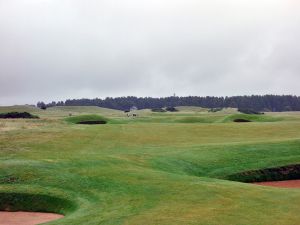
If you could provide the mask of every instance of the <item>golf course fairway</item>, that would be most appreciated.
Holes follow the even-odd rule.
[[[240,176],[246,172],[300,164],[300,112],[267,113],[263,115],[247,115],[239,113],[234,109],[227,109],[213,113],[206,110],[198,111],[187,107],[176,112],[156,113],[149,110],[138,110],[136,118],[128,117],[122,111],[112,110],[96,107],[54,107],[44,110],[27,106],[0,107],[0,112],[29,112],[40,117],[31,119],[0,119],[0,211],[50,212],[64,215],[64,217],[46,224],[73,225],[188,225],[196,224],[203,225],[295,225],[300,224],[300,189],[271,187],[242,182],[246,178]],[[106,124],[78,124],[81,117],[93,121],[96,114]],[[245,123],[233,122],[234,119],[246,119],[252,121]]]

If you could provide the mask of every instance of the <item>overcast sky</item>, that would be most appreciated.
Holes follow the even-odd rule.
[[[300,95],[300,0],[294,0],[83,0],[0,0],[0,105],[35,103],[40,100],[44,101],[63,100],[69,98],[123,96],[131,95],[140,96],[169,96],[175,94],[180,96],[193,95],[205,96],[210,95],[219,96],[253,94],[291,94]]]

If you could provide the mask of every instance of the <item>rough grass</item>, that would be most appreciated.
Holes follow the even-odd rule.
[[[114,120],[119,118],[124,124],[108,124],[104,126],[77,126],[61,121],[68,111],[56,111],[55,118],[52,114],[39,122],[25,121],[32,129],[23,129],[17,126],[14,130],[0,131],[0,190],[1,204],[14,201],[14,209],[34,210],[31,205],[43,206],[42,211],[49,210],[67,215],[62,219],[48,224],[74,225],[81,224],[93,225],[103,224],[154,225],[200,224],[207,225],[259,225],[263,224],[286,225],[294,225],[299,223],[300,219],[299,211],[300,193],[298,189],[289,190],[228,181],[230,175],[245,171],[296,164],[300,163],[300,114],[287,114],[282,113],[266,115],[272,118],[281,118],[280,121],[239,124],[223,120],[235,114],[194,112],[177,112],[173,115],[155,116],[148,114],[136,119],[116,117],[107,117]],[[210,123],[177,121],[189,117],[197,117],[207,121],[215,121]],[[50,196],[48,201],[43,201],[48,198],[37,198],[33,196]],[[12,193],[17,194],[17,197],[9,197]],[[6,125],[15,121],[5,121]],[[24,193],[31,198],[24,197]]]
[[[124,114],[123,111],[118,110],[110,109],[94,106],[58,106],[56,107],[52,107],[47,109],[48,113],[52,113],[57,115],[58,116],[63,113],[67,114],[68,113],[72,113],[73,115],[90,114],[100,114],[106,116],[121,116]]]
[[[15,112],[24,112],[24,111],[37,115],[42,118],[49,119],[57,119],[66,117],[70,114],[74,116],[84,115],[89,114],[94,114],[101,115],[109,117],[123,117],[124,115],[123,111],[116,110],[104,108],[93,106],[60,106],[47,108],[46,110],[42,110],[36,107],[30,106],[0,106],[0,113]]]

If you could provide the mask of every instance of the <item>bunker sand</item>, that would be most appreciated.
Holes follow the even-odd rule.
[[[284,181],[276,181],[260,182],[255,182],[254,184],[266,186],[278,187],[285,188],[300,188],[300,180],[288,180]]]
[[[48,222],[59,219],[64,217],[63,215],[51,213],[30,212],[8,212],[0,211],[0,225],[35,225]]]

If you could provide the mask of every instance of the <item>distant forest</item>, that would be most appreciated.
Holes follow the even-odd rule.
[[[46,104],[43,102],[38,102],[37,106],[44,109],[49,107],[58,106],[96,106],[120,110],[128,110],[134,106],[140,109],[154,109],[166,107],[187,106],[196,106],[208,108],[222,108],[227,107],[249,109],[260,111],[300,111],[300,96],[284,95],[252,95],[250,96],[217,97],[203,97],[195,96],[179,97],[175,96],[158,98],[146,97],[135,97],[131,96],[125,97],[118,97],[114,98],[108,97],[104,99],[97,98],[93,99],[69,99],[65,101],[53,102]]]

